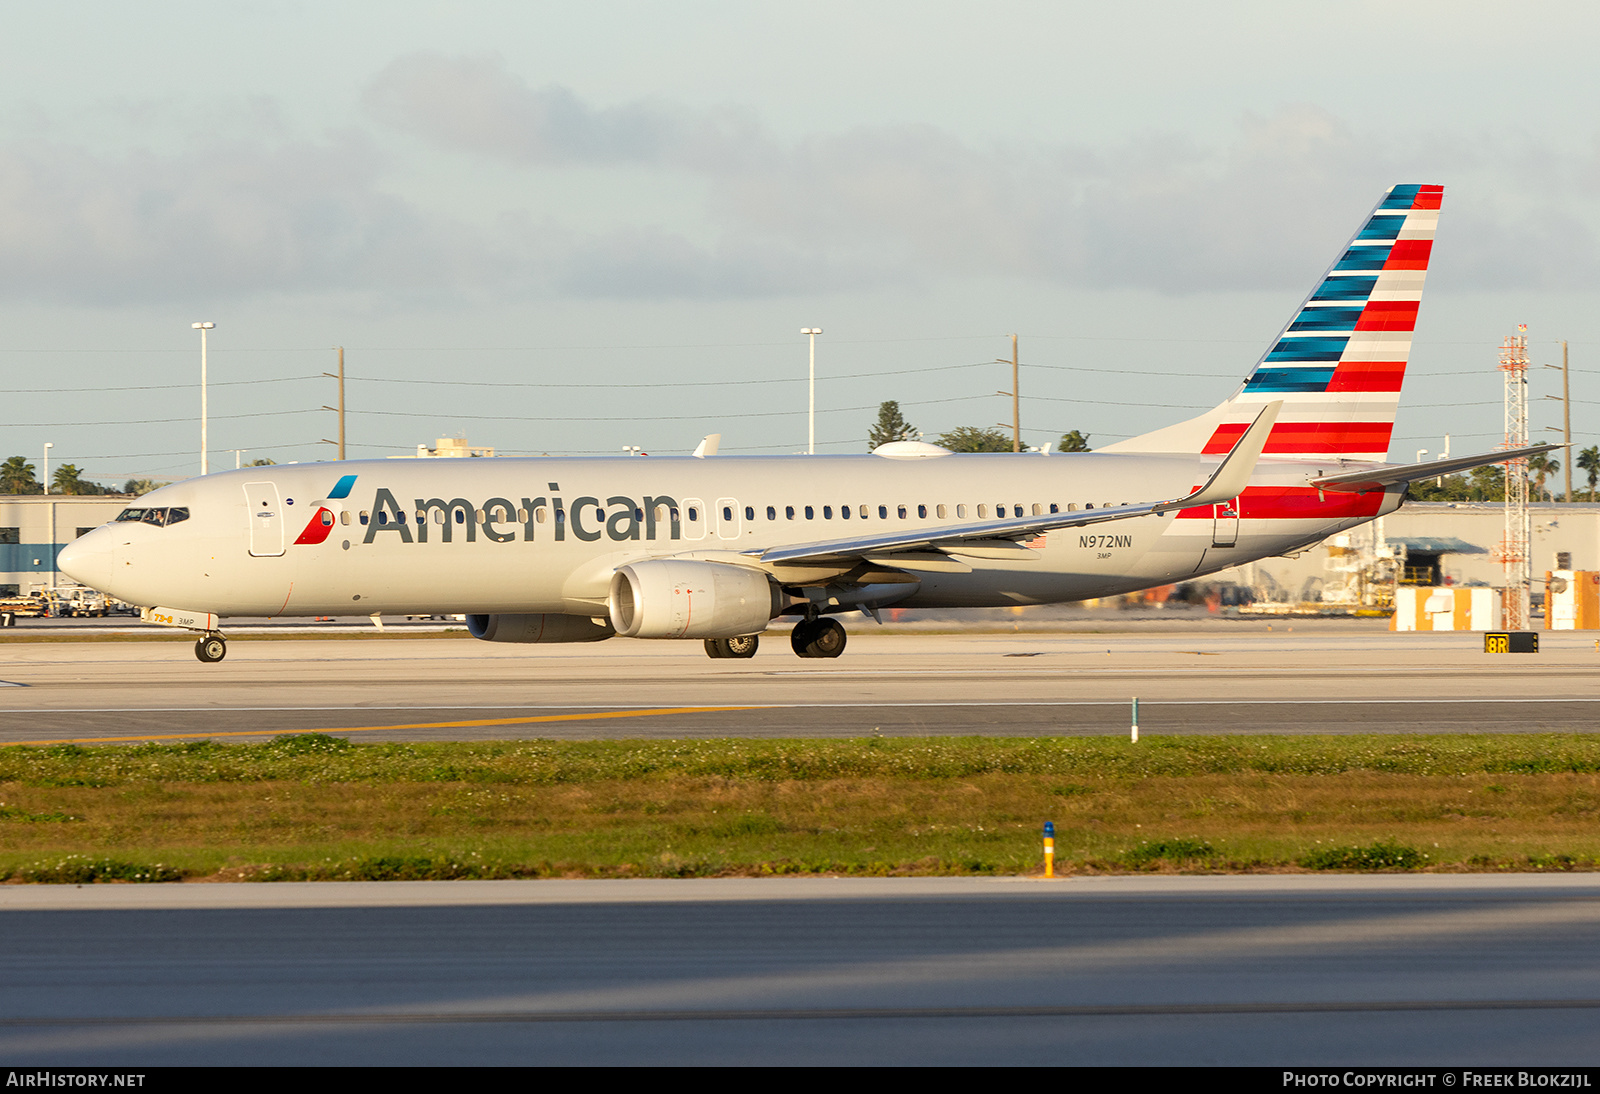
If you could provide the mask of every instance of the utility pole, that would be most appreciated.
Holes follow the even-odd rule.
[[[996,394],[1011,397],[1013,409],[1011,427],[1013,434],[1013,453],[1021,452],[1020,433],[1020,395],[1018,349],[1018,336],[1014,333],[1011,337],[1012,345],[1012,355],[1009,362],[1012,367],[1012,375],[1013,385],[1011,391],[1000,391]],[[1009,363],[1004,359],[996,359],[996,363]]]
[[[1568,360],[1568,344],[1564,339],[1561,344],[1562,348],[1562,363],[1559,369],[1562,371],[1563,393],[1558,399],[1563,403],[1563,463],[1565,494],[1565,502],[1572,502],[1572,487],[1571,466],[1572,460]],[[1546,399],[1557,400],[1556,396],[1545,396]],[[1557,366],[1547,365],[1544,368],[1554,368]],[[1554,427],[1545,427],[1550,431],[1554,431]]]
[[[335,378],[338,383],[338,404],[337,408],[324,405],[323,409],[337,412],[338,424],[338,440],[335,442],[324,439],[324,443],[335,443],[337,447],[337,459],[342,462],[345,458],[345,387],[344,364],[344,346],[335,347],[338,354],[338,374],[322,373],[326,378]]]

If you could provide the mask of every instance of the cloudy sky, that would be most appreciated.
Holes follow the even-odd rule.
[[[1502,431],[1496,346],[1527,322],[1537,363],[1559,362],[1559,340],[1571,343],[1576,439],[1600,441],[1600,115],[1591,49],[1600,15],[1580,4],[998,3],[390,3],[74,3],[11,8],[0,50],[0,362],[7,388],[0,452],[77,463],[91,478],[182,477],[198,469],[198,319],[217,323],[211,342],[211,461],[331,459],[334,345],[346,346],[351,456],[395,455],[447,434],[511,453],[685,452],[710,431],[732,452],[791,453],[806,443],[804,326],[818,326],[818,448],[859,452],[879,401],[893,398],[925,433],[1009,420],[1008,334],[1021,335],[1024,437],[1040,445],[1078,428],[1099,444],[1176,420],[1227,397],[1383,190],[1395,181],[1445,184],[1444,212],[1392,457],[1491,449]],[[1536,428],[1559,424],[1558,373],[1535,374]]]

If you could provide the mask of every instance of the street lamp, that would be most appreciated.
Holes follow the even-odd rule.
[[[814,454],[815,440],[815,337],[823,332],[821,328],[806,327],[801,329],[801,333],[809,337],[810,354],[809,377],[808,454]]]
[[[208,417],[207,394],[207,332],[216,325],[212,322],[197,322],[192,324],[192,328],[200,331],[201,335],[201,475],[208,474]]]
[[[47,495],[50,493],[49,458],[49,453],[53,446],[53,442],[45,442],[43,446],[43,493]]]

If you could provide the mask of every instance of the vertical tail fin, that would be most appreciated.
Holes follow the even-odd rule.
[[[1231,399],[1195,419],[1107,446],[1104,451],[1226,454],[1265,403],[1282,399],[1283,408],[1264,449],[1268,456],[1383,461],[1388,450],[1443,193],[1442,186],[1396,185],[1387,192]]]

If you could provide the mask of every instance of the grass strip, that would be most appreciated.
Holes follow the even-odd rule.
[[[1600,869],[1600,736],[1546,735],[1155,738],[1135,744],[1111,738],[880,738],[848,740],[362,743],[304,733],[254,744],[20,747],[0,750],[0,874],[13,881],[509,877],[740,876],[771,874],[1020,874],[1039,870],[1039,826],[1055,821],[1057,872]]]

